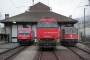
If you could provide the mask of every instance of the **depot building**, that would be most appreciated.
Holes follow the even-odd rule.
[[[34,30],[35,34],[35,39],[36,37],[36,26],[39,19],[45,17],[51,17],[56,19],[60,27],[60,29],[62,25],[66,25],[69,24],[73,26],[74,24],[78,22],[77,20],[70,18],[67,17],[59,14],[52,11],[51,11],[50,7],[40,2],[37,2],[39,3],[32,5],[34,6],[30,6],[30,7],[27,12],[26,10],[25,12],[15,16],[11,17],[9,17],[9,14],[5,14],[5,19],[4,19],[0,22],[5,24],[3,25],[6,27],[4,27],[6,35],[7,34],[9,34],[9,42],[17,42],[17,36],[18,28],[25,27],[27,26],[28,27],[32,28]]]

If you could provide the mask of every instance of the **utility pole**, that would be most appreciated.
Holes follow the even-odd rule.
[[[0,20],[2,20],[2,16],[0,11]]]
[[[86,29],[85,24],[85,9],[87,8],[84,8],[84,38],[86,42],[86,32],[85,27]],[[89,5],[84,5],[87,6],[85,7],[90,6],[90,0],[89,1]]]
[[[48,1],[48,7],[49,5],[49,0]]]
[[[32,0],[33,4],[34,6],[34,0]]]
[[[89,6],[90,4],[90,0],[88,0],[89,2]]]
[[[86,37],[85,34],[86,36],[85,29],[85,9],[87,8],[84,8],[84,38],[86,41]]]

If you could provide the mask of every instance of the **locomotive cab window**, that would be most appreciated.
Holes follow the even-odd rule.
[[[70,29],[66,29],[64,30],[65,32],[63,33],[67,34],[70,34]]]
[[[38,22],[37,27],[50,27],[48,28],[53,27],[58,27],[58,26],[57,22]]]
[[[78,32],[78,30],[76,29],[72,29],[72,34],[77,34]]]
[[[28,35],[30,31],[28,30],[20,30],[20,35]]]

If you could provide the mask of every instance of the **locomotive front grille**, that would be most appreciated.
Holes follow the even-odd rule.
[[[54,40],[49,41],[51,40],[40,40],[38,44],[40,45],[38,46],[47,47],[52,47],[57,45],[56,41]]]

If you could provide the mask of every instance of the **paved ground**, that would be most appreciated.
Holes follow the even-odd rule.
[[[4,41],[0,41],[0,44],[6,43]]]
[[[17,43],[7,43],[5,44],[0,44],[0,53],[1,53],[8,50],[16,47],[20,45]]]
[[[36,54],[38,49],[38,47],[36,46],[30,46],[30,47],[26,49],[26,50],[22,52],[14,59],[12,60],[32,60]]]

